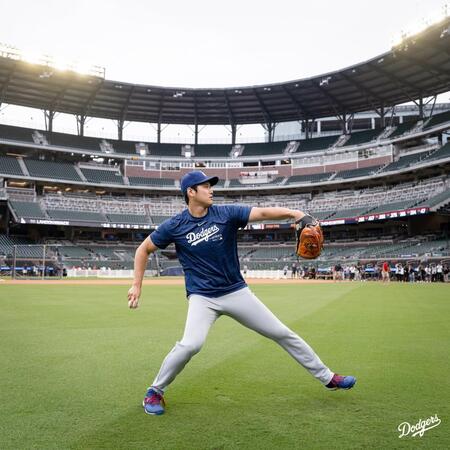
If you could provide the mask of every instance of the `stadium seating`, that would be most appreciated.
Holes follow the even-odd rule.
[[[195,157],[228,157],[233,147],[229,144],[202,144],[195,146]]]
[[[107,217],[111,223],[135,224],[141,224],[146,225],[150,224],[150,219],[146,216],[139,215],[111,214],[107,214]]]
[[[96,222],[100,223],[107,222],[106,218],[103,214],[94,212],[77,211],[67,210],[55,210],[47,209],[47,214],[53,219],[60,220],[88,222]]]
[[[416,125],[417,124],[417,120],[412,120],[414,121],[409,121],[398,125],[394,131],[389,136],[390,140],[392,138],[398,137],[412,130]]]
[[[243,144],[244,148],[243,152],[241,156],[249,156],[278,155],[282,154],[287,145],[287,142],[273,142],[271,143],[263,143]]]
[[[166,215],[162,215],[152,214],[151,217],[152,221],[155,225],[159,225],[163,222],[171,217],[172,216]]]
[[[88,182],[94,183],[105,184],[124,184],[122,176],[119,171],[86,168],[82,167],[81,170],[83,174],[86,178]]]
[[[31,176],[39,178],[53,179],[77,181],[81,182],[82,181],[80,177],[72,164],[60,162],[46,161],[42,160],[24,159],[25,164]]]
[[[430,161],[440,159],[446,158],[450,157],[450,142],[449,140],[446,144],[435,152],[430,155],[426,158],[426,161]]]
[[[398,210],[403,210],[411,207],[418,203],[417,202],[416,200],[405,200],[407,201],[403,201],[380,205],[374,209],[370,211],[370,214],[374,213],[378,213],[387,212]]]
[[[336,211],[335,210],[325,211],[317,211],[313,209],[309,210],[313,212],[310,213],[316,218],[320,220],[332,219]]]
[[[425,159],[429,154],[429,152],[419,152],[421,153],[416,153],[400,157],[397,161],[392,162],[382,169],[382,172],[385,172],[397,170],[409,167],[416,164],[421,161]]]
[[[120,260],[120,259],[115,253],[116,249],[115,247],[99,246],[93,246],[89,247],[89,249],[92,253],[97,254],[99,258],[103,259],[116,260]]]
[[[0,139],[11,140],[11,141],[30,142],[30,143],[34,142],[32,136],[33,130],[25,128],[7,125],[0,124]]]
[[[30,240],[26,238],[21,237],[7,236],[0,233],[0,255],[3,255],[4,257],[11,258],[15,256],[17,258],[31,258],[33,259],[42,258],[44,252],[42,245],[36,245]]]
[[[252,260],[270,260],[268,259],[278,260],[289,257],[294,256],[294,249],[290,247],[278,247],[273,246],[269,247],[256,248],[253,251],[246,255],[247,256],[251,257]]]
[[[445,112],[433,115],[424,127],[424,129],[428,129],[433,127],[442,123],[450,122],[450,111],[445,111]]]
[[[124,154],[137,155],[136,147],[136,143],[134,142],[128,141],[111,140],[107,141],[110,142],[113,147],[115,152]]]
[[[18,217],[29,218],[45,219],[46,215],[45,214],[40,207],[39,203],[33,202],[22,202],[10,200],[9,204],[12,208]]]
[[[243,188],[248,187],[259,187],[263,188],[266,186],[272,186],[280,183],[284,178],[285,177],[278,177],[266,183],[253,183],[255,184],[249,183],[241,183],[238,179],[234,179],[230,180],[229,187],[233,188],[234,187],[239,187]]]
[[[382,130],[380,129],[376,129],[372,130],[368,130],[357,132],[351,134],[349,139],[344,143],[344,147],[348,146],[359,145],[371,142],[371,141],[375,140],[376,137],[381,134]]]
[[[79,246],[59,246],[58,249],[58,253],[64,258],[68,258],[75,259],[79,260],[83,258],[91,258],[92,256],[90,251],[83,247]]]
[[[135,186],[141,186],[162,187],[175,187],[174,180],[165,178],[155,178],[139,177],[129,176],[128,178],[130,185]]]
[[[342,218],[351,218],[361,216],[369,212],[372,208],[371,208],[367,206],[363,207],[349,209],[346,209],[342,210],[338,209],[335,214],[334,213],[333,219]]]
[[[316,138],[308,139],[304,139],[299,141],[299,146],[296,152],[306,152],[324,150],[328,148],[333,146],[337,141],[339,137],[337,134],[332,136],[328,136]]]
[[[149,152],[150,156],[165,156],[169,157],[172,156],[181,157],[181,152],[182,146],[181,144],[157,143],[148,143]]]
[[[101,151],[100,143],[102,139],[91,137],[81,136],[70,134],[56,132],[48,133],[50,132],[45,132],[49,145],[53,145],[63,147],[79,149],[84,150],[92,150],[97,152]]]
[[[367,167],[365,168],[349,170],[337,172],[336,177],[335,175],[334,179],[345,179],[349,178],[366,177],[378,171],[382,166],[378,165],[377,166]]]
[[[17,159],[16,158],[0,156],[0,173],[10,175],[15,175],[24,176],[24,174],[20,165]]]
[[[312,183],[317,183],[319,182],[328,180],[334,172],[328,172],[324,173],[315,174],[303,175],[296,175],[289,177],[288,182],[288,184]]]
[[[429,207],[431,208],[437,205],[442,204],[446,202],[450,202],[450,189],[447,189],[435,195],[434,195],[429,198],[424,200],[416,205],[416,207]]]

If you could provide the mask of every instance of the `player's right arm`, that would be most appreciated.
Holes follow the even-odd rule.
[[[154,252],[158,249],[153,243],[150,236],[145,239],[137,249],[135,254],[134,265],[134,278],[132,286],[128,292],[128,304],[129,308],[134,309],[138,307],[139,300],[141,293],[142,282],[147,264],[149,255]]]

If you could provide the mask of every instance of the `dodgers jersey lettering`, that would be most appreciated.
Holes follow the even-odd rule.
[[[234,205],[226,205],[220,206],[212,205],[205,216],[200,218],[193,217],[187,209],[162,223],[151,235],[152,242],[159,248],[164,249],[174,241],[177,254],[184,271],[187,295],[197,294],[212,298],[228,294],[247,286],[241,275],[240,270],[237,247],[237,229],[244,227],[248,223],[251,207]]]

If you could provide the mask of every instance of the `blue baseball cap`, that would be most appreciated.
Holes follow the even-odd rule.
[[[209,182],[211,186],[216,185],[219,180],[218,176],[208,177],[205,173],[201,171],[191,171],[183,176],[180,182],[182,194],[186,194],[188,188],[197,185]]]

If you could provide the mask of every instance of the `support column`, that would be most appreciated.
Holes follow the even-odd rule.
[[[271,143],[273,140],[272,136],[273,124],[270,122],[267,123],[268,138],[268,142]]]
[[[348,127],[347,120],[347,116],[345,112],[343,112],[341,118],[340,116],[341,129],[343,134],[348,134]]]
[[[124,125],[124,121],[125,120],[121,119],[117,121],[118,131],[118,140],[121,141],[123,140],[123,133]]]
[[[198,129],[198,125],[199,124],[195,123],[194,128],[194,143],[196,147],[198,144],[198,136],[199,132]]]
[[[305,139],[309,139],[309,119],[307,118],[302,121],[302,127],[305,134]]]
[[[380,109],[380,116],[381,128],[384,128],[385,126],[385,109],[383,104]]]
[[[423,120],[424,116],[424,111],[423,96],[421,95],[419,99],[419,119]]]
[[[233,146],[236,144],[236,138],[237,128],[235,124],[231,124],[231,142]]]
[[[77,126],[77,131],[79,136],[84,136],[84,127],[86,120],[86,116],[82,115],[78,115],[76,116]]]
[[[157,124],[157,143],[160,144],[161,142],[161,124],[160,120]]]
[[[50,134],[53,130],[53,120],[55,116],[55,111],[48,110],[44,110],[45,123],[46,131],[50,132]]]

